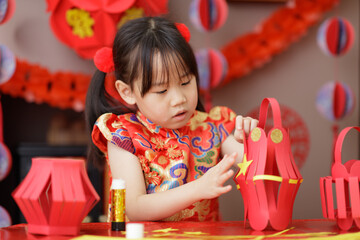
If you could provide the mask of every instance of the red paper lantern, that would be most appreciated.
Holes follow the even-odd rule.
[[[85,167],[84,160],[64,158],[33,158],[31,169],[23,181],[14,191],[12,195],[28,223],[28,233],[51,235],[77,235],[80,229],[80,225],[83,219],[100,199],[89,179]]]
[[[16,5],[15,0],[0,0],[0,24],[3,24],[7,22],[13,15],[15,11]]]
[[[291,221],[293,206],[297,192],[303,179],[296,165],[291,151],[291,147],[289,135],[282,124],[280,109],[278,102],[273,98],[265,98],[262,102],[260,109],[258,126],[251,131],[248,138],[244,138],[244,157],[242,163],[238,163],[239,169],[234,179],[244,199],[245,220],[249,219],[250,226],[255,230],[260,231],[264,230],[268,225],[277,230],[284,230]],[[267,117],[267,110],[270,103],[273,115],[273,127],[267,133],[265,130],[265,124]]]
[[[330,121],[338,121],[352,113],[355,103],[355,99],[354,94],[350,87],[346,83],[337,81],[326,83],[326,84],[322,86],[317,95],[316,101],[316,105],[319,112]]]
[[[318,44],[322,51],[326,54],[330,56],[340,56],[346,53],[352,46],[354,42],[354,31],[353,27],[349,21],[343,18],[334,17],[327,20],[323,23],[319,29],[317,37]]]
[[[227,4],[225,0],[193,0],[190,6],[190,10],[189,15],[190,15],[190,19],[197,28],[202,31],[212,31],[217,29],[221,27],[225,22],[227,18],[228,14],[228,8]]]
[[[227,61],[221,52],[215,49],[200,49],[195,52],[196,60],[198,65],[200,82],[200,91],[207,91],[220,85],[221,82],[224,78],[227,73],[228,67]]]
[[[359,192],[360,190],[359,186],[360,180],[360,160],[350,160],[343,164],[342,165],[341,153],[343,141],[347,133],[352,129],[354,129],[360,132],[360,127],[353,126],[355,127],[348,127],[342,130],[337,138],[334,150],[334,162],[331,169],[332,175],[330,176],[320,178],[320,188],[323,217],[336,220],[338,225],[343,230],[347,230],[351,228],[354,222],[358,229],[360,229],[360,196]]]

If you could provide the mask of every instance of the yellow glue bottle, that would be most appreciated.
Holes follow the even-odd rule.
[[[114,231],[125,231],[125,181],[122,179],[114,179],[112,180],[111,191],[111,230]]]

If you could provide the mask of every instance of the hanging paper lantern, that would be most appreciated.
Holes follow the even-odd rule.
[[[190,15],[190,19],[195,26],[197,28],[201,31],[212,31],[217,29],[221,27],[225,22],[227,18],[228,14],[228,8],[227,4],[225,0],[193,0],[190,6],[189,15]]]
[[[347,84],[340,82],[331,82],[324,85],[319,91],[317,95],[316,101],[316,105],[318,110],[323,116],[329,120],[334,121],[340,120],[346,116],[351,113],[354,108],[355,99],[353,93],[351,89]]]
[[[14,56],[12,52],[6,47],[4,45],[0,45],[0,84],[7,82],[13,75],[15,70],[16,65],[16,61]]]
[[[11,226],[12,222],[11,218],[7,210],[1,206],[0,207],[0,228],[5,227]]]
[[[11,169],[12,165],[12,158],[9,150],[1,141],[0,144],[0,181],[6,178],[8,175]]]
[[[200,90],[205,91],[218,86],[224,78],[227,73],[228,67],[227,62],[221,52],[215,49],[201,49],[195,52],[196,59],[198,66],[200,82]]]
[[[15,11],[15,0],[0,0],[0,24],[4,24],[6,22],[12,17]]]
[[[327,20],[321,25],[318,31],[317,37],[317,41],[320,48],[324,53],[330,56],[340,56],[344,54],[352,47],[354,40],[354,31],[353,27],[350,22],[343,18],[334,17]]]

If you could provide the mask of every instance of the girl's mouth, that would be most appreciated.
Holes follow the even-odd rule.
[[[178,120],[183,120],[184,119],[186,115],[186,111],[182,111],[184,112],[181,112],[175,115],[174,118]]]

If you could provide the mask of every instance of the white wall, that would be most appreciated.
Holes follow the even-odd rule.
[[[322,85],[329,81],[334,80],[334,59],[326,56],[322,53],[316,43],[316,35],[318,24],[308,31],[307,35],[289,47],[288,50],[274,57],[271,62],[247,76],[234,80],[226,86],[212,91],[214,105],[227,105],[239,114],[245,114],[259,105],[263,97],[275,97],[281,103],[294,109],[302,116],[310,131],[311,143],[309,155],[306,163],[301,170],[304,180],[297,197],[294,208],[294,218],[322,218],[319,188],[319,178],[329,175],[330,169],[332,140],[331,123],[319,114],[315,106],[315,100],[317,92]],[[77,56],[75,52],[59,42],[50,29],[48,20],[49,16],[46,12],[46,1],[16,0],[17,7],[14,17],[4,25],[0,25],[0,44],[5,44],[21,59],[47,67],[50,71],[63,70],[92,74],[94,70],[93,63],[89,60],[84,60]],[[188,18],[188,10],[191,0],[169,0],[169,8],[173,19],[188,25],[192,34],[192,38],[190,42],[194,49],[209,47],[220,48],[236,37],[253,30],[259,22],[265,19],[275,10],[283,4],[276,3],[252,3],[228,2],[230,10],[228,20],[224,26],[215,32],[208,34],[201,33],[194,28]],[[324,17],[335,16],[335,12],[349,20],[355,28],[356,40],[352,50],[337,60],[339,80],[343,81],[350,85],[354,91],[357,99],[359,90],[359,1],[349,0],[341,0],[337,10],[327,13]],[[223,213],[224,220],[243,220],[243,210],[240,192],[234,187],[232,192],[221,197],[221,209]],[[358,159],[359,134],[351,133],[344,143],[343,153],[343,159]],[[356,101],[355,112],[339,123],[340,128],[353,125],[359,125],[358,101]]]

